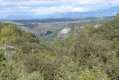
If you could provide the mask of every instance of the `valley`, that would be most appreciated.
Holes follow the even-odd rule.
[[[25,31],[30,32],[34,34],[42,40],[45,41],[53,41],[59,38],[63,39],[67,37],[68,35],[72,34],[76,27],[81,27],[79,28],[84,29],[84,27],[90,25],[94,25],[96,27],[103,25],[105,23],[110,20],[114,18],[113,16],[108,16],[106,17],[90,17],[74,18],[70,18],[54,19],[41,19],[25,20],[15,20],[1,21],[4,23],[9,23],[13,24],[18,27]],[[65,32],[63,33],[61,32],[64,30],[66,29],[70,29]]]
[[[119,15],[117,14],[116,18],[112,19],[108,19],[98,20],[97,24],[97,20],[81,21],[61,22],[47,23],[37,24],[41,26],[37,26],[32,28],[23,26],[27,24],[19,23],[14,23],[10,21],[0,22],[0,49],[0,79],[3,80],[73,80],[118,80],[119,78],[119,25]],[[37,29],[42,29],[40,32],[44,30],[48,31],[45,35],[45,33],[38,33],[41,35],[36,36],[35,31],[37,31]],[[54,41],[52,41],[52,37],[48,36],[51,35],[54,34]],[[29,32],[30,29],[35,32]],[[56,30],[57,31],[56,33],[52,32]],[[51,40],[47,42],[48,38],[49,39]],[[44,28],[42,27],[47,26]],[[23,25],[21,26],[18,25]],[[59,26],[62,25],[61,27]]]
[[[0,0],[0,80],[119,80],[119,0]]]

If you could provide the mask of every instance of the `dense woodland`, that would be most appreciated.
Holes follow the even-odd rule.
[[[5,23],[0,23],[0,46],[1,44],[0,51],[0,80],[119,80],[119,16],[118,13],[116,18],[97,28],[93,27],[93,25],[89,25],[84,29],[76,28],[74,32],[64,40],[59,39],[53,42],[46,42],[42,41],[34,35],[31,33],[26,32],[16,27],[11,24]]]

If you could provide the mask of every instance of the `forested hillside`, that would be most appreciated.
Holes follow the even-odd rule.
[[[42,41],[34,35],[31,33],[26,32],[16,27],[11,24],[5,23],[0,23],[0,46],[1,44],[0,51],[0,80],[119,80],[119,34],[119,16],[117,15],[118,16],[114,19],[99,27],[94,27],[93,25],[89,25],[84,28],[86,29],[81,29],[77,27],[73,33],[64,40],[59,39],[54,41],[55,42],[46,42]]]
[[[74,31],[75,27],[79,27],[84,28],[86,25],[91,24],[95,26],[103,25],[104,24],[108,21],[112,19],[114,19],[114,17],[106,16],[108,17],[90,17],[74,18],[70,18],[54,19],[38,19],[34,20],[36,19],[31,20],[33,19],[29,20],[31,19],[25,20],[16,20],[4,21],[1,22],[5,23],[11,23],[25,31],[30,32],[34,34],[39,37],[40,37],[41,40],[49,42],[49,41],[53,41],[58,38],[65,38]],[[61,33],[63,29],[65,31],[64,29],[68,29],[67,28],[71,30],[67,31],[67,33]]]

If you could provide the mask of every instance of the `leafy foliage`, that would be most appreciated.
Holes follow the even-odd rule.
[[[2,35],[7,33],[6,29],[10,30],[9,32],[15,35],[16,36],[16,40],[15,42],[11,42],[11,45],[16,48],[14,49],[7,49],[11,56],[9,60],[6,60],[5,57],[4,52],[2,48],[0,50],[0,79],[3,80],[118,80],[119,78],[119,38],[118,34],[119,30],[119,26],[118,22],[119,20],[118,16],[113,20],[109,22],[108,22],[104,25],[99,27],[95,27],[92,25],[87,25],[84,29],[76,28],[74,32],[64,40],[59,39],[53,42],[47,43],[49,42],[44,42],[42,41],[33,34],[28,32],[23,31],[20,29],[16,27],[11,24],[3,23],[1,23],[0,28],[0,39],[2,39],[2,37],[6,37],[6,35]],[[15,38],[11,38],[7,40],[14,39]],[[6,27],[10,25],[10,28]],[[13,35],[8,36],[9,37]]]
[[[27,74],[22,74],[22,76],[21,76],[16,80],[44,80],[43,76],[42,76],[37,72],[35,72],[31,74],[25,73]]]
[[[103,72],[99,69],[97,67],[93,67],[93,69],[89,70],[90,69],[85,69],[85,71],[82,71],[80,75],[75,79],[77,80],[110,80],[107,76],[107,74]]]

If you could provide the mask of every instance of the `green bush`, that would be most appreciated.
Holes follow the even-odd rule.
[[[57,70],[59,70],[55,77],[56,80],[72,80],[76,79],[76,78],[81,72],[82,68],[78,66],[78,63],[71,62],[67,64],[62,64],[60,68],[59,66],[59,69]]]
[[[80,73],[82,74],[78,74],[80,75],[75,79],[78,80],[110,80],[107,75],[107,74],[102,71],[96,67],[92,67],[94,68],[90,70],[89,69],[85,69],[85,70]]]
[[[67,64],[63,64],[59,69],[59,71],[57,75],[56,73],[55,79],[58,80],[110,80],[107,75],[106,73],[105,73],[100,69],[96,67],[94,67],[91,69],[86,69],[88,68],[84,69],[79,66],[78,67],[78,63],[71,62]]]
[[[38,72],[34,72],[31,74],[25,73],[20,76],[17,80],[44,80],[43,76]]]
[[[18,75],[22,72],[20,71],[21,69],[19,65],[19,64],[14,61],[10,60],[9,62],[4,62],[4,65],[0,67],[3,69],[0,70],[1,80],[15,80],[20,76]]]

